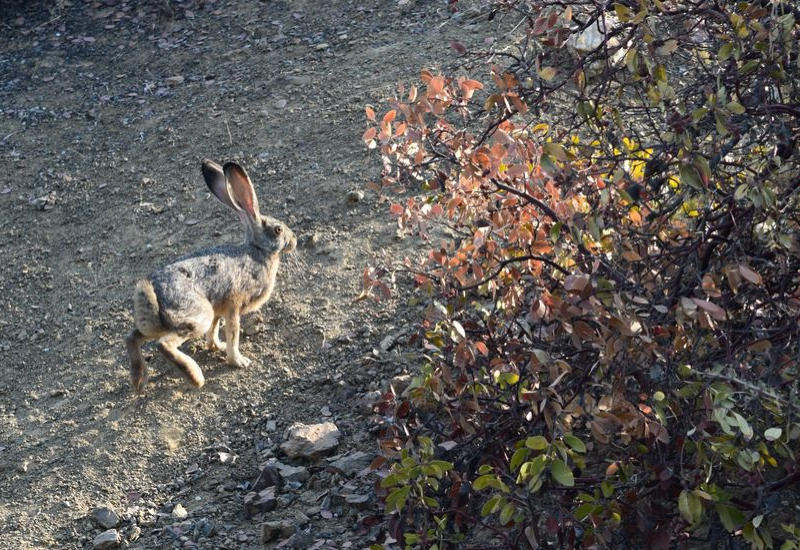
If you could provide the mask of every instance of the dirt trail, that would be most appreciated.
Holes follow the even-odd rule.
[[[449,43],[460,31],[442,3],[398,4],[379,0],[324,3],[307,1],[106,2],[62,2],[48,11],[46,2],[3,2],[0,23],[0,238],[3,252],[0,277],[0,548],[87,548],[99,530],[86,517],[95,506],[107,505],[121,513],[140,501],[157,506],[174,498],[188,498],[191,517],[214,517],[218,524],[206,547],[258,547],[257,524],[241,515],[241,493],[227,490],[221,476],[246,479],[255,472],[264,439],[280,442],[280,431],[293,421],[319,422],[326,404],[343,433],[342,449],[373,446],[351,400],[402,369],[402,364],[384,360],[371,370],[364,358],[391,330],[392,305],[353,304],[359,273],[379,248],[397,245],[382,205],[369,194],[362,200],[348,201],[348,192],[362,187],[378,171],[360,143],[364,105],[387,98],[396,83],[453,56]],[[281,268],[276,296],[261,312],[244,319],[243,352],[257,361],[251,368],[237,372],[193,344],[187,347],[203,367],[208,385],[195,392],[149,349],[151,377],[146,398],[130,395],[122,337],[131,328],[130,297],[135,278],[199,246],[240,240],[239,223],[208,195],[198,167],[203,157],[241,161],[254,179],[263,211],[293,226],[303,245]],[[215,483],[188,491],[175,481],[215,442],[237,451],[241,460],[232,468],[207,466]],[[135,547],[166,545],[155,524],[143,528]],[[330,536],[340,542],[353,534],[341,529]],[[273,435],[263,432],[267,420],[275,422]],[[310,518],[323,531],[326,517]]]

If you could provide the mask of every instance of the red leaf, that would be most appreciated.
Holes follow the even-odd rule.
[[[396,110],[389,110],[384,116],[382,120],[382,124],[387,124],[391,122],[395,119],[396,115]]]
[[[371,141],[376,136],[377,132],[376,128],[372,127],[371,127],[366,130],[362,136],[363,141],[367,143]]]

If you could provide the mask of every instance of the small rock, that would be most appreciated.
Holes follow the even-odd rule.
[[[114,511],[107,507],[98,507],[91,511],[91,519],[99,526],[106,530],[111,529],[117,526],[119,522],[119,516]]]
[[[391,379],[391,383],[396,395],[401,395],[407,389],[410,384],[412,380],[412,376],[408,374],[400,374]]]
[[[365,195],[362,191],[358,190],[352,190],[347,193],[346,197],[349,203],[357,203],[363,201]]]
[[[121,542],[121,537],[116,529],[109,529],[96,536],[93,540],[93,549],[98,550],[109,549],[118,547]]]
[[[329,48],[329,44],[325,43],[320,43],[315,46],[315,50],[317,51],[321,51],[325,50]]]
[[[274,420],[270,420],[266,422],[266,431],[272,433],[270,432],[275,432],[277,429],[277,422]]]
[[[273,511],[277,506],[277,500],[275,494],[275,487],[269,487],[258,492],[251,492],[245,495],[244,500],[245,514],[249,517],[260,513]]]
[[[197,538],[201,537],[205,537],[207,538],[211,536],[215,533],[215,527],[214,523],[210,520],[206,518],[201,518],[194,526],[193,530]]]
[[[312,459],[327,453],[338,446],[340,434],[337,426],[332,421],[318,424],[308,425],[300,423],[295,423],[287,429],[285,441],[280,446],[282,451],[291,458],[299,457]]]
[[[312,83],[312,77],[305,75],[291,75],[286,78],[292,84],[304,86]]]
[[[287,106],[288,102],[286,99],[279,99],[274,102],[274,106],[279,109],[283,109]]]
[[[328,417],[332,416],[332,413],[329,407],[326,405],[321,408],[321,411],[320,411],[323,416]]]
[[[268,521],[260,525],[260,537],[262,544],[269,542],[278,538],[287,538],[294,534],[296,527],[287,521]]]
[[[359,508],[365,508],[369,503],[370,499],[370,495],[366,494],[363,495],[359,494],[346,494],[341,496],[343,496],[346,504]]]
[[[382,397],[382,393],[378,390],[374,390],[366,393],[357,400],[356,407],[362,414],[372,414],[374,405],[380,401]]]
[[[258,476],[251,487],[254,492],[258,492],[268,487],[276,487],[281,488],[283,484],[281,475],[274,464],[266,464],[262,466]]]
[[[185,81],[185,77],[180,75],[176,75],[176,76],[169,77],[165,79],[166,84],[170,87],[174,87],[178,85],[183,83]]]
[[[267,462],[267,466],[271,466],[277,469],[281,479],[290,482],[299,482],[301,483],[309,479],[310,475],[307,469],[302,466],[294,466],[288,465],[274,459]]]
[[[180,504],[176,504],[172,510],[171,514],[173,518],[180,521],[184,520],[188,517],[188,513],[184,507]]]
[[[331,462],[331,466],[343,472],[347,475],[353,476],[369,466],[374,456],[360,451],[356,451],[342,456]]]

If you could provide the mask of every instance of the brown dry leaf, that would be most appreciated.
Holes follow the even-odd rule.
[[[705,311],[708,312],[711,317],[717,320],[724,321],[727,317],[725,310],[719,306],[711,302],[702,299],[692,298],[691,300],[699,307]]]
[[[758,285],[762,285],[762,278],[759,273],[758,273],[751,268],[745,264],[738,264],[738,270],[742,277],[752,283]]]

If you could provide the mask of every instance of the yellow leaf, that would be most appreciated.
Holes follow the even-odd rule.
[[[543,80],[548,81],[552,81],[555,77],[557,73],[557,69],[554,67],[542,67],[539,71],[539,75]]]

